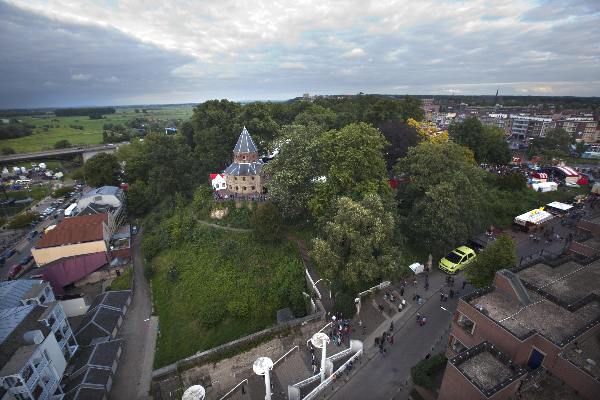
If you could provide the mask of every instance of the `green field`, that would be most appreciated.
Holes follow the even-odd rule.
[[[302,291],[306,291],[302,264],[297,247],[293,243],[265,244],[255,242],[250,234],[226,231],[197,225],[188,234],[194,239],[177,242],[176,246],[159,254],[152,260],[153,276],[151,280],[155,308],[160,318],[160,332],[154,366],[160,367],[185,357],[258,331],[276,322],[276,310],[289,306],[299,317],[305,313]]]
[[[53,148],[57,141],[65,139],[74,145],[90,145],[102,143],[102,129],[104,124],[111,123],[123,123],[138,117],[145,117],[151,120],[161,121],[182,120],[190,118],[192,114],[192,106],[178,106],[154,108],[146,108],[147,114],[136,113],[134,108],[118,108],[116,113],[107,115],[102,119],[93,120],[86,116],[66,117],[56,117],[52,115],[29,116],[16,118],[25,123],[36,126],[32,135],[20,138],[0,140],[0,147],[11,147],[18,153],[39,151]],[[83,130],[71,128],[72,125],[83,126]],[[53,126],[45,130],[44,125]]]

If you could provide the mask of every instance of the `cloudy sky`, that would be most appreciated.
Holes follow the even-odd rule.
[[[494,94],[498,87],[501,94],[569,95],[600,96],[600,0],[304,0],[192,0],[170,1],[132,0],[0,0],[0,108],[56,106],[198,102],[214,98],[239,100],[260,99],[287,99],[308,92],[312,94],[353,93],[427,94],[444,93]]]

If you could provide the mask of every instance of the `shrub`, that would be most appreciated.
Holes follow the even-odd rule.
[[[431,358],[422,360],[418,364],[411,368],[411,374],[413,383],[427,389],[433,389],[434,383],[431,377],[433,374],[445,367],[447,359],[443,353],[429,357]]]
[[[40,218],[40,214],[36,212],[27,211],[17,215],[9,222],[8,227],[10,229],[18,229],[26,227],[33,222],[38,220]]]
[[[269,242],[276,242],[282,239],[282,227],[283,223],[281,215],[277,207],[271,202],[258,204],[253,213],[251,219],[251,224],[255,238],[262,241]]]
[[[63,149],[71,147],[71,143],[68,140],[64,139],[56,142],[55,141],[54,148],[57,149]]]
[[[55,190],[52,195],[53,198],[58,198],[67,196],[69,193],[73,192],[74,189],[73,186],[65,186]]]

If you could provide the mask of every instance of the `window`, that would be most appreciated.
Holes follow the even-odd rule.
[[[245,185],[243,188],[243,191],[246,191],[247,189]]]
[[[48,323],[50,327],[52,327],[56,321],[56,319],[54,315],[51,315],[48,320]]]
[[[240,189],[239,188],[237,185],[235,188],[236,191]]]
[[[100,201],[102,200],[102,196],[95,196],[94,199],[94,201]]]
[[[237,176],[233,178],[235,179],[233,180],[237,181],[238,180]]]
[[[244,161],[246,160],[246,156],[245,155],[242,157]]]
[[[255,190],[255,186],[252,186],[252,190]]]
[[[46,299],[46,298],[43,294],[39,299],[39,300],[41,304],[45,303]]]
[[[245,181],[246,181],[246,177],[243,177],[242,180]]]
[[[64,337],[63,334],[60,330],[57,330],[55,334],[56,339],[59,344]]]
[[[463,330],[471,335],[473,335],[474,330],[475,326],[475,323],[463,314],[459,312],[459,315],[457,319],[457,323]]]
[[[455,337],[452,337],[451,343],[451,347],[454,352],[459,353],[467,349],[467,347]]]
[[[33,370],[31,366],[29,365],[23,370],[22,375],[23,379],[27,382],[32,375],[33,373]]]

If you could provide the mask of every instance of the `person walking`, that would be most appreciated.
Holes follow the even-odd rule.
[[[425,286],[425,290],[428,290],[429,288],[429,282],[427,279],[425,282],[424,288]]]
[[[393,320],[390,324],[389,331],[390,333],[393,332],[394,328],[394,325]]]
[[[405,287],[403,284],[400,288],[400,295],[403,296],[404,296]]]
[[[388,343],[389,341],[390,345],[393,345],[394,343],[394,336],[392,333],[388,338]]]
[[[415,278],[413,282],[413,287],[414,287],[416,288],[418,284],[418,281],[416,277]]]

